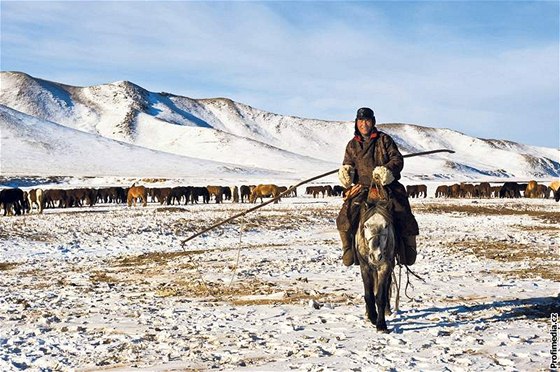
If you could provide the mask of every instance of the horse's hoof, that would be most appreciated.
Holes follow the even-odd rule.
[[[377,327],[377,331],[382,333],[389,334],[391,331],[386,328],[388,327]]]
[[[374,325],[376,325],[377,321],[377,317],[373,317],[369,316],[370,315],[366,313],[365,317],[366,321],[368,321],[372,323]]]

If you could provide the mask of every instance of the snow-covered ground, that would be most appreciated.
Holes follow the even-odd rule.
[[[550,314],[559,311],[560,247],[558,203],[551,200],[462,200],[412,199],[413,209],[421,227],[418,262],[411,268],[427,282],[412,277],[407,299],[402,289],[400,310],[389,317],[390,334],[380,334],[365,319],[359,268],[342,266],[335,219],[342,201],[337,198],[316,199],[301,197],[283,199],[193,240],[182,249],[181,241],[204,227],[251,207],[245,204],[166,206],[151,203],[146,207],[128,208],[122,205],[99,205],[89,208],[49,209],[43,214],[0,218],[0,370],[7,371],[30,368],[34,370],[129,371],[134,369],[152,371],[221,369],[230,370],[379,370],[528,371],[548,369],[551,349]]]

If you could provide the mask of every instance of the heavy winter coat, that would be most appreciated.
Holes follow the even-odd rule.
[[[412,213],[405,188],[398,180],[401,178],[401,172],[404,165],[403,158],[394,141],[389,135],[378,131],[374,130],[368,139],[364,140],[357,132],[355,136],[347,145],[344,158],[343,165],[352,165],[355,169],[354,183],[370,187],[372,182],[372,171],[377,166],[384,166],[392,172],[395,179],[388,187],[391,191],[394,218],[397,231],[404,236],[419,235],[418,225]],[[337,229],[343,231],[354,230],[357,226],[358,207],[361,202],[359,197],[345,202],[337,220]]]
[[[374,131],[370,136],[369,140],[363,140],[361,136],[357,135],[347,144],[344,158],[343,165],[350,165],[355,168],[355,174],[354,183],[363,185],[369,187],[372,181],[372,175],[373,169],[377,166],[384,166],[390,170],[397,181],[401,178],[400,172],[403,170],[403,158],[394,141],[390,136],[382,132]]]

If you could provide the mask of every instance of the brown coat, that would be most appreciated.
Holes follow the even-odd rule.
[[[391,170],[395,179],[388,187],[391,190],[394,220],[398,232],[404,236],[415,235],[419,234],[417,222],[412,213],[405,188],[397,180],[401,178],[400,172],[402,171],[404,164],[402,155],[391,137],[383,132],[376,131],[371,135],[370,140],[363,141],[361,137],[357,135],[347,144],[343,165],[352,165],[355,169],[354,183],[358,183],[367,187],[371,187],[373,169],[377,166],[384,166]],[[360,197],[349,199],[345,202],[337,220],[337,228],[341,231],[355,230],[357,227],[358,207],[361,202]]]
[[[370,140],[363,141],[360,136],[356,136],[347,144],[344,158],[343,165],[352,165],[356,170],[354,182],[368,187],[371,185],[373,169],[377,166],[384,166],[390,170],[397,181],[401,178],[400,172],[402,171],[404,163],[403,158],[394,141],[390,136],[382,132],[376,131]]]

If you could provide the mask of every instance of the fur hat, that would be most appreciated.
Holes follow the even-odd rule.
[[[356,117],[356,121],[358,119],[372,119],[374,122],[375,124],[375,118],[373,110],[367,107],[363,107],[358,109]]]

